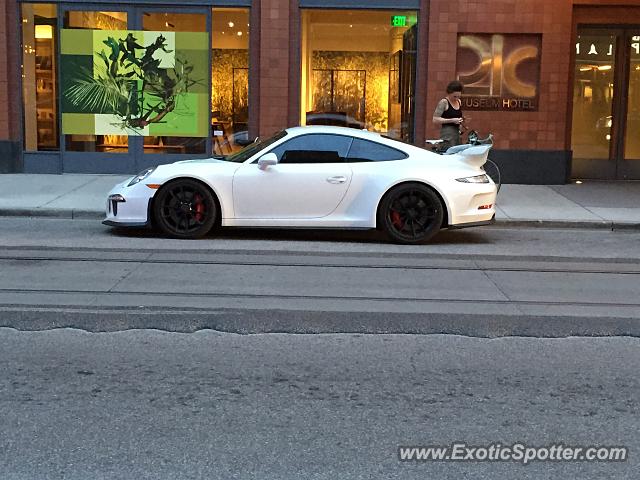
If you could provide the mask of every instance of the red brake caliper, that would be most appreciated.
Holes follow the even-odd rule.
[[[400,230],[404,227],[404,223],[401,218],[400,213],[396,211],[391,211],[391,220],[395,227],[399,230]]]
[[[196,194],[194,197],[195,208],[195,212],[194,216],[195,220],[199,222],[202,220],[205,210],[205,206],[203,202],[202,203],[202,198],[201,196]]]

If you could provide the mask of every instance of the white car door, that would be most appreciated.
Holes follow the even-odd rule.
[[[233,181],[233,191],[235,214],[236,219],[304,219],[321,218],[329,215],[336,209],[346,194],[351,182],[352,170],[344,160],[352,140],[349,136],[319,134],[311,134],[295,137],[270,151],[276,154],[280,163],[261,170],[256,163],[242,165],[235,173]]]

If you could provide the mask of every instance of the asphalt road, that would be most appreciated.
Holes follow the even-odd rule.
[[[637,479],[639,368],[640,233],[629,231],[486,228],[442,233],[429,245],[407,247],[388,244],[374,232],[229,231],[198,241],[171,241],[143,231],[117,233],[93,221],[0,218],[0,451],[0,480],[173,479],[524,479],[577,478],[582,479]],[[524,444],[528,446],[624,446],[629,449],[627,462],[540,462],[527,465],[511,462],[399,462],[399,445],[449,445],[455,441],[477,446]]]
[[[132,331],[94,334],[70,329],[30,333],[0,328],[0,410],[0,476],[3,480],[282,479],[453,479],[637,479],[639,448],[639,340],[634,338],[494,339],[417,335],[299,335],[277,334],[240,335],[207,331],[185,334],[150,331]],[[534,448],[559,443],[568,446],[627,446],[630,455],[626,463],[544,462],[537,463],[441,462],[400,463],[396,452],[400,445],[448,445],[454,442],[476,445],[523,443]]]

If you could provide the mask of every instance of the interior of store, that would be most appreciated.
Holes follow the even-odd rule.
[[[302,14],[301,53],[302,64],[301,79],[301,111],[300,124],[331,124],[365,128],[408,140],[412,132],[413,94],[415,90],[416,12],[335,10],[304,10]]]

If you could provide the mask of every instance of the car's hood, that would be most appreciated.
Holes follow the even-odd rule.
[[[212,158],[206,158],[204,159],[196,159],[186,160],[174,162],[174,164],[192,164],[207,163],[211,164],[212,163],[230,163],[224,160]]]

